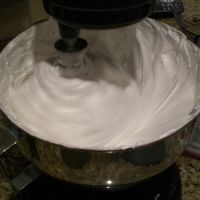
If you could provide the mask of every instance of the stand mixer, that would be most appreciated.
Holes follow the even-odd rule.
[[[128,0],[124,1],[118,0],[105,0],[101,1],[85,0],[87,1],[75,0],[77,1],[69,0],[65,1],[61,0],[44,0],[44,7],[47,13],[57,20],[60,32],[62,39],[56,42],[55,46],[59,51],[69,52],[81,50],[87,46],[87,42],[83,39],[79,38],[80,29],[106,29],[115,28],[132,24],[137,22],[143,19],[151,14],[153,10],[155,4],[155,0],[140,0],[142,1],[134,0]]]
[[[63,146],[54,144],[29,135],[14,124],[4,115],[5,123],[12,136],[7,140],[8,144],[3,146],[4,148],[0,154],[18,142],[18,144],[27,159],[32,162],[31,169],[36,173],[27,173],[27,169],[24,174],[34,174],[34,177],[29,178],[28,183],[32,179],[40,178],[33,182],[31,190],[28,186],[29,198],[34,199],[40,198],[33,195],[40,194],[38,187],[44,191],[44,197],[48,194],[48,198],[57,198],[50,192],[62,193],[67,196],[69,193],[85,195],[90,199],[113,199],[118,196],[128,198],[127,194],[135,197],[135,199],[164,200],[179,200],[181,197],[181,186],[179,173],[175,164],[175,160],[183,151],[183,146],[190,135],[192,130],[194,121],[192,121],[172,135],[156,142],[130,149],[111,151],[88,151],[66,148]],[[107,29],[112,29],[125,26],[136,23],[149,16],[152,12],[155,4],[155,0],[129,0],[125,1],[117,0],[104,0],[100,1],[88,0],[83,1],[73,0],[43,0],[45,9],[49,15],[56,19],[58,25],[61,38],[53,43],[55,48],[64,55],[68,53],[80,52],[88,46],[88,42],[84,37],[80,37],[80,33],[81,29],[92,29],[96,30]],[[18,190],[25,187],[18,188],[15,180],[13,182]],[[37,170],[37,169],[47,173],[49,177]],[[57,178],[55,181],[50,176]],[[28,191],[24,191],[25,197]],[[73,183],[68,185],[66,182]],[[85,185],[88,189],[84,190]],[[26,183],[20,185],[29,185]],[[48,188],[52,188],[51,192]]]

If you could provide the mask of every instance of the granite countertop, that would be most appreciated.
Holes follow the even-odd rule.
[[[200,161],[183,155],[177,161],[177,163],[180,169],[181,173],[183,196],[182,200],[199,200],[200,198]]]
[[[183,199],[181,200],[199,200],[200,198],[200,161],[197,160],[183,155],[177,160],[177,163],[180,169],[182,182],[183,188],[182,186],[183,192]],[[23,156],[21,155],[16,147],[13,148],[13,149],[1,158],[1,162],[6,166],[7,173],[10,174],[10,177],[14,177],[27,163]],[[13,195],[13,191],[12,187],[9,183],[4,177],[1,173],[1,170],[0,172],[0,200],[10,200]],[[163,19],[159,20],[161,21],[177,28],[179,28],[178,27],[174,19]],[[2,124],[0,121],[0,130],[2,130]]]

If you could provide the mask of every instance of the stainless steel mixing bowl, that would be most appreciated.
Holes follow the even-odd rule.
[[[14,136],[18,145],[25,157],[41,170],[49,175],[67,182],[93,187],[102,188],[113,188],[113,189],[131,186],[149,178],[161,172],[173,164],[182,153],[187,142],[190,137],[196,119],[195,119],[179,130],[174,133],[170,136],[158,141],[157,142],[131,149],[110,151],[98,151],[90,150],[72,149],[57,145],[31,136],[19,128],[14,124],[3,114],[4,123],[7,131],[4,135],[4,140],[8,137]]]

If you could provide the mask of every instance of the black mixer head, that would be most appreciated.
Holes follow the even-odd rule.
[[[122,26],[133,23],[135,23],[150,15],[153,9],[155,4],[155,0],[43,0],[45,9],[49,15],[53,16],[59,23],[71,26],[75,28],[90,28],[94,29],[111,28]]]
[[[43,0],[45,11],[50,15],[57,20],[63,40],[57,43],[57,48],[64,47],[65,51],[72,50],[73,43],[76,47],[75,49],[83,48],[87,44],[79,39],[82,43],[81,45],[77,45],[76,42],[71,42],[71,40],[74,41],[78,37],[78,31],[74,29],[101,29],[114,28],[138,22],[151,14],[153,10],[155,4],[155,0]],[[69,39],[70,39],[70,44],[67,44]],[[69,33],[64,33],[67,31]],[[69,49],[68,46],[71,46]],[[70,34],[70,38],[68,37]]]

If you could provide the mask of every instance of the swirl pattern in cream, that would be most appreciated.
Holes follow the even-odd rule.
[[[0,57],[1,66],[0,95],[4,94],[0,102],[0,107],[8,116],[11,120],[30,134],[36,137],[71,148],[103,150],[125,149],[152,142],[171,134],[196,116],[199,112],[199,77],[200,53],[199,49],[186,39],[184,35],[169,26],[159,23],[151,19],[147,19],[135,25],[113,30],[97,31],[83,31],[81,36],[87,39],[89,46],[84,51],[75,53],[62,53],[55,50],[53,44],[58,37],[57,28],[51,20],[30,29],[19,36],[8,45]]]

